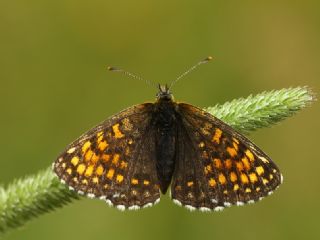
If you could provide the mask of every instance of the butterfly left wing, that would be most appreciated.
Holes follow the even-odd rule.
[[[113,116],[91,130],[72,143],[68,147],[57,159],[53,166],[55,172],[62,182],[66,183],[70,189],[74,190],[89,197],[95,197],[105,200],[108,204],[117,206],[119,210],[130,209],[136,209],[143,207],[150,206],[158,202],[160,197],[158,180],[154,161],[155,149],[153,137],[153,133],[150,129],[150,122],[153,106],[152,102],[131,107]]]
[[[176,160],[176,165],[171,186],[171,192],[173,200],[179,205],[183,205],[192,210],[199,209],[204,211],[215,210],[217,211],[232,205],[242,205],[245,203],[252,203],[272,193],[272,191],[278,187],[282,180],[282,177],[278,168],[267,155],[260,150],[255,144],[223,122],[206,112],[189,104],[179,103],[177,112],[180,116],[181,124],[179,123],[177,148],[179,149]]]

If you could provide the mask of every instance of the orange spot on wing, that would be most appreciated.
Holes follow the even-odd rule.
[[[246,174],[242,173],[240,177],[241,177],[241,182],[245,184],[246,184],[250,181],[249,180]]]
[[[118,174],[116,178],[116,180],[119,184],[120,183],[122,182],[124,178],[123,175],[119,174]]]
[[[93,171],[93,165],[89,165],[91,166],[88,166],[85,172],[85,176],[89,177],[90,176],[92,175]]]
[[[101,157],[104,162],[108,162],[110,159],[110,155],[108,154],[103,154]]]
[[[91,158],[91,162],[94,163],[96,163],[99,159],[99,155],[97,155],[94,153]]]
[[[210,186],[213,187],[216,185],[216,181],[212,178],[210,178],[209,183]]]
[[[98,147],[100,151],[104,151],[107,147],[108,145],[105,139],[103,142],[102,140],[99,144],[98,142]]]
[[[244,167],[242,162],[240,161],[236,161],[236,166],[237,170],[241,172],[242,171],[244,170]]]
[[[85,154],[84,157],[86,161],[90,161],[93,154],[93,151],[92,150],[88,150]]]
[[[233,182],[237,181],[237,176],[235,172],[231,172],[230,175],[230,180]]]
[[[93,183],[98,183],[99,181],[98,177],[94,177],[92,180]]]
[[[87,143],[86,141],[82,147],[82,152],[84,153],[90,148],[91,144],[90,140],[89,142],[88,140]]]
[[[100,135],[97,134],[97,143],[99,144],[103,139],[103,135],[102,134]]]
[[[79,157],[76,156],[71,159],[71,162],[74,166],[78,165],[79,161]]]
[[[82,175],[85,170],[85,168],[86,168],[84,164],[80,164],[77,168],[77,170],[75,170],[79,173],[78,174]]]
[[[114,154],[112,161],[112,164],[117,165],[119,161],[120,155],[118,154]]]
[[[235,142],[233,142],[233,146],[236,151],[238,151],[238,144]]]
[[[248,149],[245,151],[246,156],[248,157],[250,161],[254,161],[254,156],[252,152]]]
[[[204,167],[204,171],[206,175],[207,175],[207,174],[212,172],[212,168],[211,165],[208,165]]]
[[[243,162],[244,166],[245,169],[248,170],[252,167],[251,166],[247,157],[244,157],[240,160]]]
[[[110,170],[109,168],[108,174],[107,172],[106,176],[108,179],[112,179],[114,175],[115,170],[111,168]]]
[[[131,182],[133,185],[137,185],[139,181],[138,180],[138,179],[133,178],[131,181]]]
[[[235,148],[231,147],[227,147],[227,151],[231,157],[235,157],[237,154],[237,152]]]
[[[100,176],[103,174],[104,170],[103,166],[101,165],[99,165],[96,169],[96,174]]]
[[[121,161],[120,166],[121,169],[127,168],[128,164],[127,162],[123,161]]]
[[[229,169],[232,167],[232,161],[229,159],[227,159],[227,161],[226,159],[224,163],[226,168]]]
[[[145,185],[149,185],[150,183],[150,181],[146,180],[144,180],[143,184]]]
[[[250,181],[253,183],[257,182],[258,180],[257,175],[254,173],[250,173],[249,176]]]
[[[121,138],[125,136],[120,130],[119,127],[119,123],[116,124],[112,126],[115,138]]]
[[[226,179],[224,175],[221,173],[220,173],[218,178],[220,183],[223,184],[227,183],[226,182]]]
[[[85,155],[84,157],[86,161],[90,161],[94,163],[95,163],[99,160],[99,156],[95,154],[92,150],[88,150]]]
[[[222,166],[221,160],[217,158],[213,159],[213,162],[216,168],[220,169]]]
[[[257,168],[256,166],[256,171],[259,176],[263,174],[264,172],[264,170],[262,166],[258,166]]]
[[[217,128],[215,129],[215,133],[212,139],[212,142],[215,142],[219,144],[220,142],[221,137],[222,133],[221,129]]]
[[[69,168],[65,171],[70,175],[71,175],[72,171],[72,170],[73,169]]]
[[[188,183],[187,181],[187,186],[190,187],[194,185],[193,181],[189,181]]]

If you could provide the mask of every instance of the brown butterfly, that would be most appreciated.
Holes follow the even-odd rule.
[[[160,198],[160,193],[165,194],[170,186],[171,196],[175,203],[186,207],[191,210],[198,209],[202,211],[219,210],[232,205],[241,205],[255,202],[272,193],[282,183],[282,176],[278,168],[266,154],[244,136],[222,121],[205,111],[189,104],[175,102],[170,91],[171,86],[160,86],[156,101],[152,103],[145,103],[128,108],[111,117],[87,132],[72,143],[67,148],[56,160],[53,167],[58,177],[72,189],[91,198],[100,198],[121,210],[147,207],[159,202]],[[182,76],[199,65],[212,59],[208,57],[180,76]],[[123,71],[115,68],[109,69],[115,71]],[[135,76],[128,72],[124,74]]]

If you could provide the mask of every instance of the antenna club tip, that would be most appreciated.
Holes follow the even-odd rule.
[[[120,69],[115,67],[109,66],[107,68],[108,71],[123,71]]]
[[[212,56],[208,56],[205,60],[208,61],[210,61],[214,58]]]
[[[211,56],[209,56],[207,57],[200,62],[201,64],[206,63],[212,60],[214,58]]]

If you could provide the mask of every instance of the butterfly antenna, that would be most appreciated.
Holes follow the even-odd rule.
[[[134,79],[139,79],[137,80],[143,81],[147,84],[154,87],[157,87],[157,84],[151,81],[144,79],[143,78],[132,73],[119,68],[109,66],[108,65],[107,70],[114,72],[119,72]]]
[[[194,65],[174,80],[172,81],[169,87],[169,91],[171,89],[174,84],[175,84],[182,78],[186,75],[193,71],[194,70],[199,66],[208,62],[214,58],[210,56],[209,56],[204,59],[198,62],[198,63]]]

